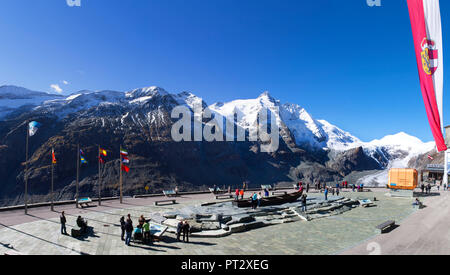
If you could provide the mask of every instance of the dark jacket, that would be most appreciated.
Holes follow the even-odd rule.
[[[126,232],[132,232],[134,228],[133,229],[133,224],[131,220],[127,220],[125,224],[125,228]]]
[[[61,224],[66,224],[66,217],[65,216],[61,216],[60,219]]]

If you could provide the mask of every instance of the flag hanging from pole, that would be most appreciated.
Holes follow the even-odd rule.
[[[443,58],[442,35],[439,0],[407,0],[410,16],[419,75],[420,83],[428,120],[439,152],[447,150],[443,135]]]
[[[33,121],[29,123],[29,127],[27,128],[29,128],[28,132],[30,137],[34,136],[37,132],[41,125],[41,124],[35,121]]]
[[[52,149],[52,163],[54,164],[58,163],[57,162],[55,155],[54,149]]]
[[[107,155],[107,151],[103,149],[100,148],[100,155],[102,155],[106,157]]]
[[[80,160],[82,164],[87,164],[88,163],[86,159],[84,157],[84,151],[83,153],[82,149],[80,149]]]

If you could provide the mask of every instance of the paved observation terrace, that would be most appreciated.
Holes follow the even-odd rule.
[[[191,238],[189,243],[177,242],[173,234],[167,232],[161,241],[149,246],[133,243],[129,248],[120,240],[119,218],[130,213],[135,225],[140,214],[146,216],[150,213],[166,212],[187,206],[216,201],[212,194],[188,194],[177,198],[178,205],[154,206],[154,202],[162,197],[138,198],[125,198],[122,205],[118,200],[102,201],[102,207],[93,202],[93,207],[76,209],[73,205],[55,205],[55,212],[50,211],[50,207],[29,208],[29,214],[25,215],[23,209],[0,212],[0,254],[58,254],[137,255],[170,255],[227,255],[231,254],[250,255],[349,254],[392,253],[397,254],[422,253],[427,254],[450,253],[449,235],[445,229],[450,225],[450,213],[447,209],[450,192],[442,192],[437,196],[429,197],[422,199],[428,207],[421,210],[412,209],[412,198],[392,198],[385,195],[386,189],[372,189],[373,192],[360,193],[344,191],[340,195],[351,198],[377,198],[376,206],[367,208],[359,207],[339,215],[307,222],[302,221],[271,226],[231,235],[223,238]],[[85,217],[94,228],[94,234],[81,239],[77,239],[60,234],[59,214],[65,210],[67,219],[67,229],[69,233],[78,215]],[[380,235],[375,232],[375,226],[389,219],[395,220],[400,226],[388,234]],[[324,196],[312,192],[309,196]]]

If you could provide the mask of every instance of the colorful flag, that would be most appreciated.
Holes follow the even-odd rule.
[[[88,163],[86,159],[84,157],[84,153],[82,149],[80,149],[80,160],[82,164],[87,164]]]
[[[33,121],[29,123],[29,128],[28,132],[30,137],[34,136],[38,130],[40,128],[41,124],[35,121]]]
[[[82,156],[80,158],[82,164],[87,164],[88,163],[86,159]]]
[[[129,173],[130,169],[129,167],[123,164],[122,167],[122,171],[124,171],[128,173]]]
[[[410,16],[417,62],[422,93],[429,123],[439,152],[447,150],[443,135],[443,118],[442,114],[443,102],[443,51],[441,21],[439,0],[407,0]]]
[[[101,164],[105,164],[105,162],[101,156],[99,156],[99,161]]]
[[[122,162],[126,164],[129,164],[130,162],[128,158],[129,157],[123,157]]]
[[[128,156],[128,151],[124,149],[121,149],[120,152],[121,155],[124,156]]]
[[[55,164],[57,163],[56,157],[55,156],[54,149],[52,149],[52,163]]]
[[[428,155],[428,157],[430,160],[434,160],[434,158],[432,156]]]
[[[100,149],[100,155],[102,155],[106,157],[107,155],[107,151],[103,149]]]

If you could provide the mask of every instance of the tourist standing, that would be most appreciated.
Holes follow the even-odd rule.
[[[251,201],[252,209],[256,209],[257,207],[257,195],[255,191],[251,197]]]
[[[422,182],[421,187],[421,192],[424,193],[425,186]]]
[[[175,192],[176,196],[178,196],[178,192],[179,192],[178,186],[175,187]]]
[[[244,190],[243,188],[240,192],[240,199],[243,200],[244,196]]]
[[[324,189],[325,200],[329,199],[327,198],[328,194],[328,189],[326,186]]]
[[[177,240],[180,241],[180,237],[183,229],[183,221],[180,220],[177,225]]]
[[[257,207],[259,208],[261,204],[262,196],[260,191],[259,194],[257,196]]]
[[[186,220],[185,220],[182,227],[183,231],[183,242],[185,242],[189,243],[189,238],[190,226]]]
[[[128,217],[126,221],[125,228],[126,233],[125,242],[126,245],[129,246],[131,241],[133,229],[134,229],[130,214],[128,214]]]
[[[124,240],[125,232],[125,224],[126,226],[125,218],[122,216],[120,219],[121,235],[121,240],[124,241],[125,239]]]
[[[310,185],[311,184],[307,183],[306,188],[306,193],[309,193]]]
[[[336,191],[336,195],[339,196],[340,192],[340,191],[339,187]]]
[[[146,243],[147,244],[152,242],[151,238],[150,229],[150,225],[148,221],[144,221],[143,228],[142,226],[143,230],[143,235],[144,243]]]
[[[301,198],[302,206],[302,212],[306,212],[307,210],[307,195],[305,194],[303,194]]]
[[[65,212],[63,210],[60,217],[61,227],[61,234],[66,235],[67,235],[66,227],[66,223],[67,221],[65,216]]]
[[[238,189],[236,189],[235,194],[235,199],[236,201],[240,199],[239,198],[240,190]]]

